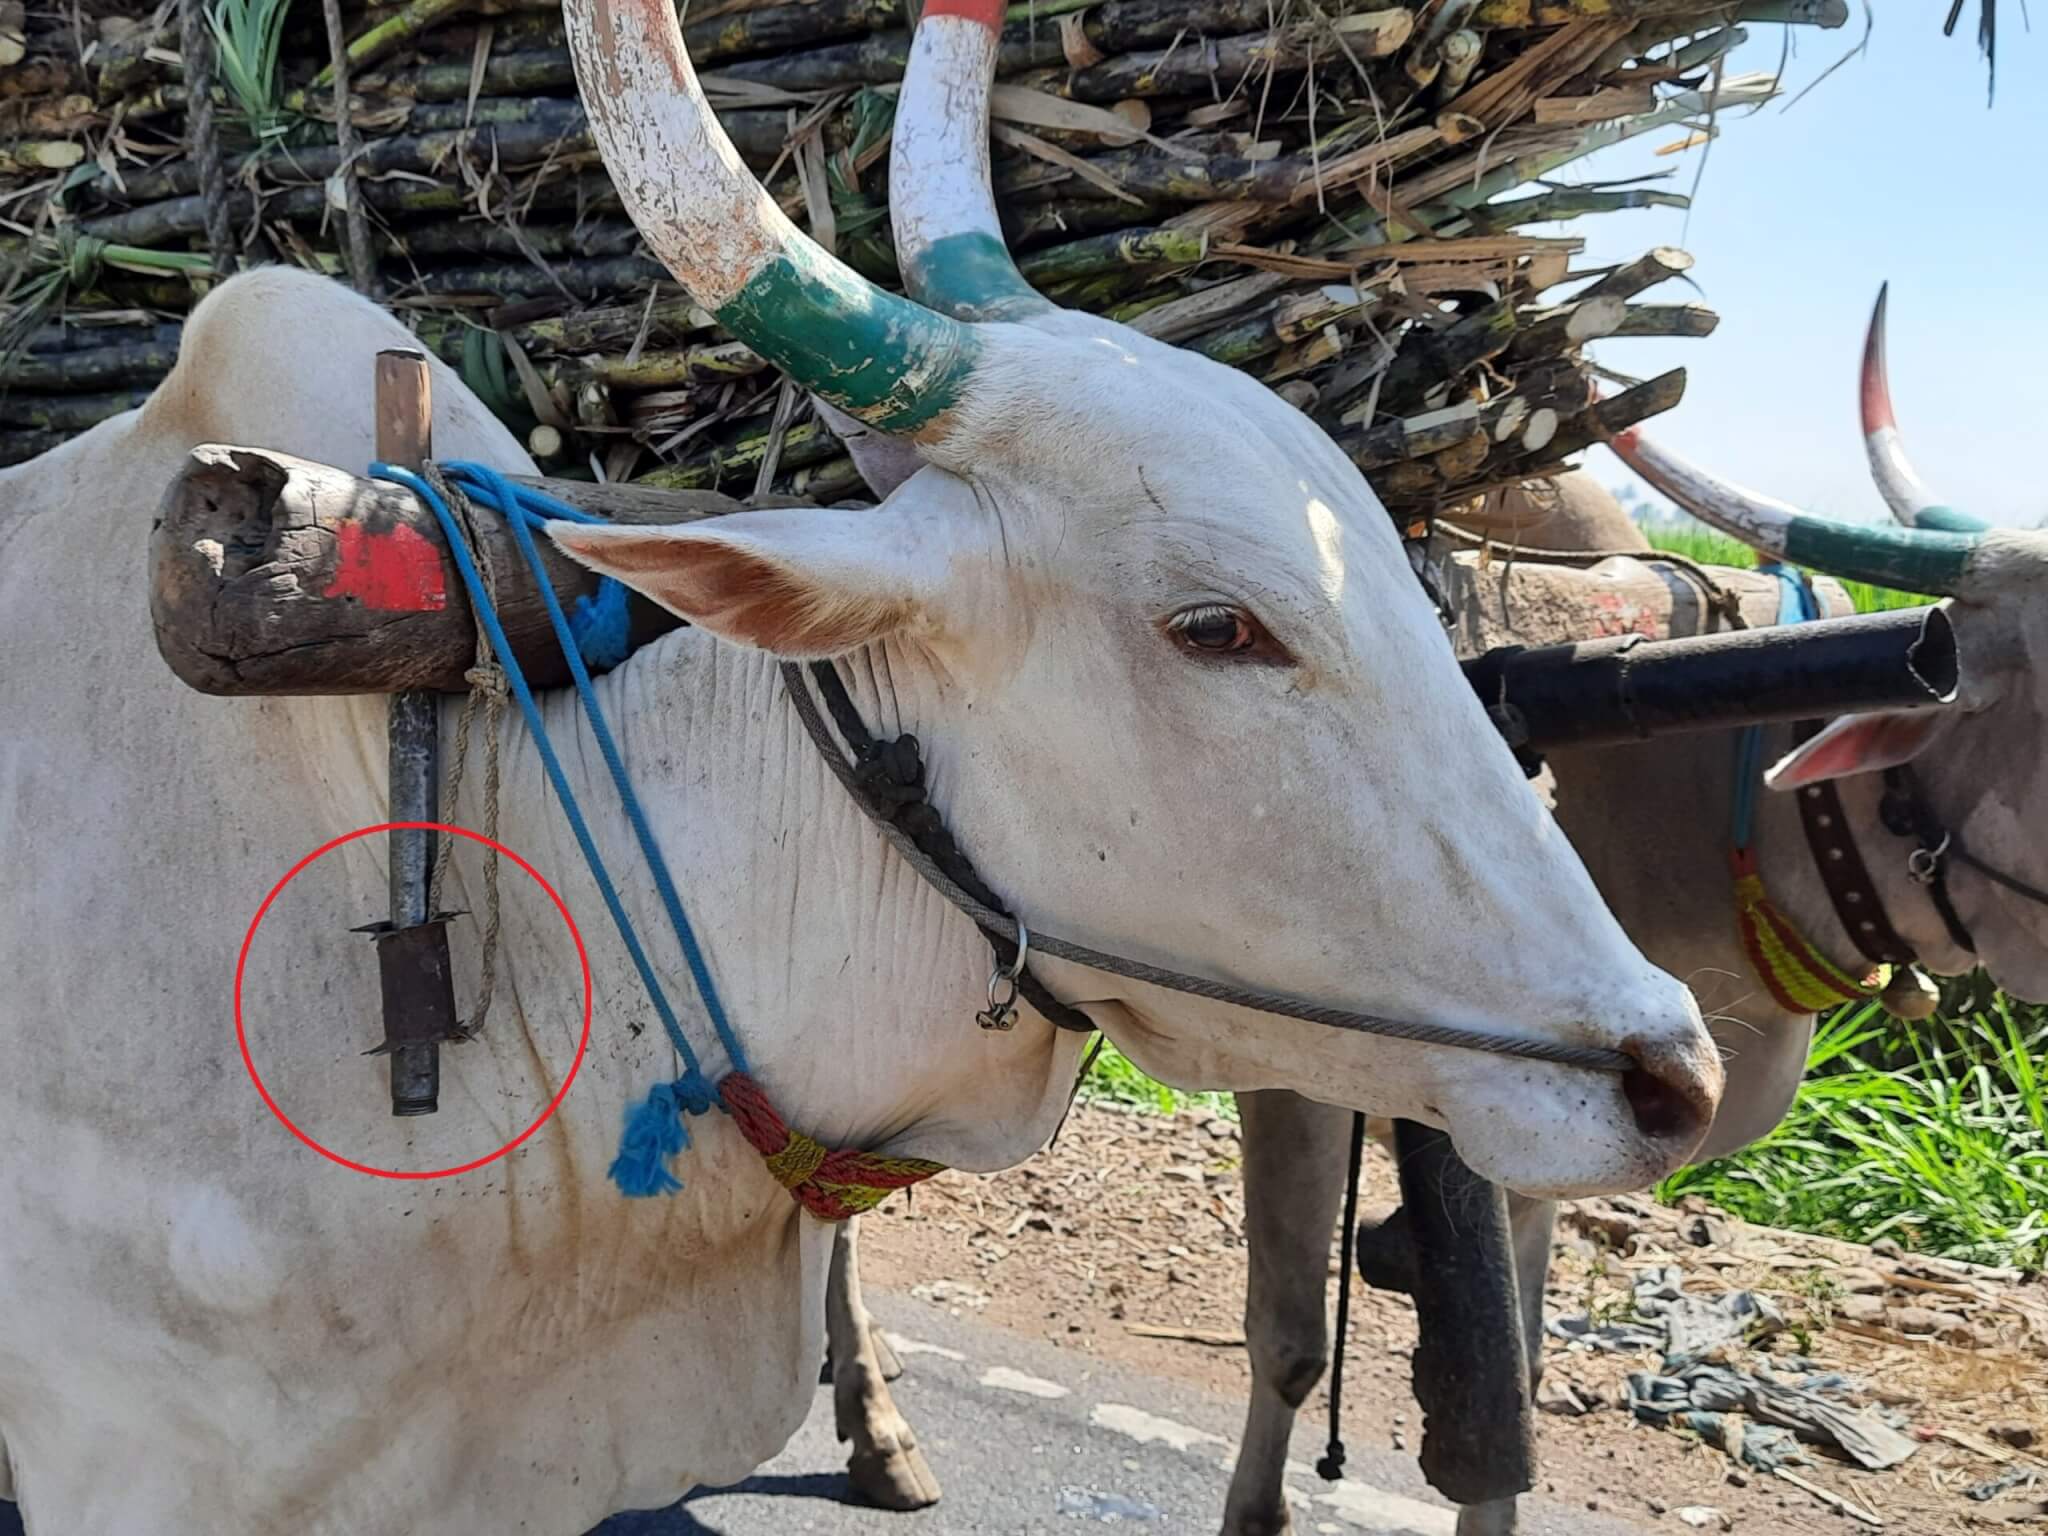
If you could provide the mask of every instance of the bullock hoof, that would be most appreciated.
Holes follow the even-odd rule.
[[[1456,1536],[1514,1536],[1517,1529],[1517,1501],[1514,1497],[1461,1507],[1456,1526]]]
[[[889,1344],[879,1325],[871,1327],[870,1334],[873,1351],[884,1381],[893,1382],[903,1375],[904,1369],[901,1361]]]
[[[906,1424],[899,1423],[895,1435],[884,1433],[873,1448],[855,1452],[849,1459],[848,1467],[851,1484],[864,1499],[881,1508],[904,1513],[934,1506],[941,1498],[941,1489]]]

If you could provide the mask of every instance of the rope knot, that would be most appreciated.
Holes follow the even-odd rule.
[[[766,1157],[765,1162],[770,1173],[784,1187],[795,1194],[803,1188],[826,1160],[828,1149],[821,1143],[800,1133],[790,1132],[781,1151]]]
[[[464,672],[464,680],[468,687],[494,700],[503,700],[509,696],[509,683],[502,669],[494,664],[482,666],[474,666]]]
[[[64,259],[68,283],[75,288],[91,287],[99,275],[103,256],[109,244],[105,240],[81,233],[74,226],[66,226],[59,234],[59,249]]]
[[[899,818],[906,808],[922,805],[925,795],[924,775],[920,745],[914,735],[905,734],[886,742],[869,742],[860,753],[855,769],[856,782],[871,798]]]
[[[701,1116],[709,1113],[718,1103],[717,1090],[698,1068],[692,1067],[670,1085],[679,1108],[683,1114]]]

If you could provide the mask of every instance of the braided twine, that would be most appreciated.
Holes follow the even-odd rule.
[[[840,1222],[874,1208],[894,1192],[923,1181],[944,1170],[944,1165],[922,1159],[888,1156],[856,1150],[831,1150],[812,1138],[790,1130],[775,1111],[760,1086],[747,1074],[731,1073],[718,1083],[719,1096],[744,1137],[763,1159],[770,1173],[805,1210],[826,1221]]]
[[[469,686],[460,711],[445,786],[442,820],[452,825],[466,768],[470,736],[479,701],[483,700],[485,750],[483,835],[494,844],[498,841],[501,770],[501,725],[510,685],[497,661],[484,625],[473,609],[476,633],[475,660],[464,676]],[[463,1027],[464,1037],[475,1037],[487,1019],[494,993],[496,961],[501,929],[500,858],[495,846],[488,850],[484,873],[486,919],[476,1008]],[[423,475],[453,512],[494,609],[499,605],[494,556],[480,533],[474,509],[465,494],[432,462],[423,467]],[[429,913],[442,911],[442,894],[455,839],[442,837],[430,883]]]

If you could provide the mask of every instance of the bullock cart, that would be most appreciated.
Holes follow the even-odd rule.
[[[196,448],[166,492],[152,529],[151,610],[160,654],[183,683],[220,696],[391,694],[391,819],[410,823],[435,819],[437,765],[433,696],[477,683],[482,630],[440,520],[410,489],[280,453],[213,443]],[[1531,771],[1543,750],[1859,710],[1937,706],[1956,696],[1955,640],[1939,608],[1655,641],[1637,633],[1542,647],[1499,645],[1465,663],[1466,678]],[[586,649],[585,660],[607,666],[682,620],[551,551],[527,565],[503,522],[464,512],[468,560],[489,572],[506,656],[531,682],[560,683],[570,669],[551,613],[607,614],[609,656]],[[392,1057],[394,1114],[434,1111],[438,1040],[456,1038],[444,923],[426,901],[432,837],[417,831],[391,834],[406,846],[393,860],[393,916],[376,930],[385,974],[386,1040],[375,1049]],[[572,512],[618,522],[680,524],[739,511],[747,504],[717,495],[532,478],[523,483]],[[379,417],[388,452],[424,467],[423,371],[388,353],[379,361]]]
[[[1572,360],[1576,345],[1598,334],[1613,334],[1629,325],[1626,300],[1649,283],[1682,268],[1682,260],[1659,256],[1607,274],[1577,274],[1591,281],[1565,303],[1549,306],[1528,302],[1570,275],[1568,254],[1512,242],[1504,255],[1498,247],[1489,258],[1470,246],[1451,255],[1507,263],[1482,278],[1469,271],[1454,273],[1451,282],[1433,289],[1417,272],[1428,270],[1412,259],[1415,253],[1390,249],[1412,243],[1419,234],[1440,237],[1431,248],[1432,255],[1447,254],[1437,247],[1470,234],[1472,222],[1485,223],[1484,200],[1506,190],[1510,183],[1487,187],[1485,176],[1473,180],[1474,197],[1465,203],[1450,202],[1449,217],[1438,217],[1437,204],[1458,195],[1431,185],[1430,177],[1445,178],[1445,186],[1464,186],[1468,171],[1476,168],[1453,151],[1482,132],[1492,136],[1513,125],[1520,112],[1558,97],[1560,88],[1588,82],[1594,87],[1605,81],[1608,70],[1633,68],[1646,59],[1656,79],[1645,83],[1681,83],[1680,93],[1646,113],[1636,113],[1625,120],[1654,126],[1657,121],[1685,119],[1701,106],[1696,92],[1689,93],[1681,86],[1686,70],[1697,67],[1699,59],[1686,49],[1674,48],[1668,56],[1657,51],[1668,43],[1630,28],[1627,37],[1585,31],[1582,17],[1569,5],[1557,8],[1558,15],[1524,13],[1512,5],[1494,18],[1509,28],[1543,34],[1526,49],[1510,46],[1487,59],[1487,39],[1474,32],[1473,40],[1454,50],[1448,36],[1436,40],[1453,52],[1464,53],[1470,67],[1463,63],[1447,77],[1442,66],[1448,61],[1422,57],[1419,72],[1413,58],[1400,64],[1415,89],[1401,95],[1399,110],[1437,114],[1426,130],[1428,142],[1410,145],[1418,154],[1407,166],[1395,168],[1384,140],[1365,143],[1326,142],[1318,137],[1310,145],[1311,164],[1305,179],[1298,166],[1279,166],[1279,189],[1288,195],[1270,199],[1271,176],[1259,168],[1271,157],[1238,155],[1255,169],[1228,184],[1230,200],[1254,207],[1237,222],[1204,229],[1200,248],[1165,263],[1166,294],[1153,294],[1156,304],[1146,303],[1147,294],[1132,298],[1123,311],[1129,319],[1165,312],[1171,304],[1182,303],[1175,322],[1188,325],[1190,315],[1199,314],[1205,323],[1215,318],[1218,302],[1208,291],[1215,283],[1188,274],[1232,246],[1248,244],[1246,236],[1266,237],[1271,243],[1254,247],[1250,264],[1256,269],[1293,280],[1314,281],[1337,292],[1321,292],[1319,303],[1335,304],[1347,314],[1357,312],[1378,343],[1352,372],[1332,372],[1322,380],[1306,380],[1310,390],[1293,390],[1294,403],[1316,410],[1339,438],[1353,463],[1386,472],[1381,476],[1388,498],[1404,507],[1426,512],[1462,489],[1527,476],[1586,443],[1624,427],[1676,399],[1678,382],[1675,375],[1637,388],[1606,402],[1594,402],[1584,389],[1584,375]],[[450,585],[443,567],[463,546],[461,542],[437,549],[415,529],[409,542],[396,531],[403,526],[403,518],[358,525],[358,533],[336,539],[343,565],[325,573],[325,584],[316,593],[321,600],[353,598],[357,609],[424,614],[449,608]],[[1299,365],[1332,363],[1347,350],[1342,329],[1332,334],[1326,327],[1313,338],[1296,335],[1303,321],[1297,310],[1258,308],[1248,316],[1243,309],[1248,291],[1254,301],[1268,299],[1288,285],[1237,291],[1224,304],[1233,325],[1244,321],[1242,336],[1235,331],[1220,340],[1211,356],[1234,363],[1277,357],[1278,361],[1261,370],[1263,378],[1283,386],[1296,382]],[[709,335],[714,346],[741,343],[760,348],[792,368],[800,382],[825,388],[826,379],[808,376],[803,348],[793,350],[788,332],[765,323],[766,311],[751,298],[744,303],[734,301],[737,292],[716,259],[733,253],[697,250],[680,256],[675,250],[665,251],[669,264],[691,282],[699,297],[715,303],[730,336],[722,336],[693,310],[685,318],[695,328]],[[753,468],[755,488],[773,488],[777,466],[786,467],[797,455],[789,454],[797,396],[788,384],[773,384],[744,399],[720,387],[716,400],[686,402],[684,434],[711,433],[729,424],[735,406],[770,415]],[[117,249],[111,225],[80,238],[74,229],[57,247],[64,260],[38,289],[33,303],[15,307],[9,343],[40,343],[61,352],[69,339],[60,332],[53,338],[24,323],[48,320],[52,308],[44,301],[73,284],[90,282],[97,275],[91,270],[110,259],[148,267],[149,261],[134,261],[127,253],[149,247],[138,245]],[[1330,215],[1327,196],[1345,189],[1328,178],[1320,163],[1324,153],[1360,156],[1348,168],[1364,167],[1358,197],[1378,220],[1361,245],[1355,231],[1346,229],[1349,240],[1333,239],[1328,247],[1315,245],[1299,226],[1289,228],[1287,218],[1308,219],[1298,208],[1312,199],[1319,219]],[[558,397],[554,384],[532,367],[532,360],[510,346],[499,331],[499,344],[518,375],[528,407],[544,416],[548,409],[563,416],[565,404],[593,406],[588,416],[578,415],[576,422],[600,436],[620,424],[605,419],[603,390]],[[1551,1042],[1555,1060],[1589,1064],[1580,1058],[1597,1057],[1599,1069],[1662,1085],[1659,1090],[1680,1094],[1682,1088],[1698,1089],[1704,1079],[1689,1065],[1667,1067],[1671,1081],[1656,1076],[1625,1052]],[[215,530],[221,536],[193,539],[190,546],[221,575],[245,576],[263,565],[261,530],[244,526]],[[345,83],[349,51],[337,46],[334,62],[340,118],[336,189],[345,207],[363,194],[353,177],[371,157],[359,156],[348,141],[357,124]],[[1941,694],[1935,658],[1943,647],[1938,626],[1928,626],[1894,643],[1895,662],[1918,669],[1907,694],[1916,702],[1931,702]],[[201,214],[206,224],[215,264],[229,265],[222,253],[230,238],[223,184],[218,180],[211,146],[202,144],[196,157]],[[931,401],[925,415],[902,417],[892,392],[864,398],[859,390],[843,392],[837,403],[865,414],[865,418],[883,431],[930,423],[930,412],[944,409],[951,403],[950,395]],[[926,338],[915,351],[928,361],[942,354],[936,338],[945,336],[951,345],[951,369],[941,382],[956,382],[974,366],[968,337],[949,331],[946,317],[936,308],[919,323]],[[837,164],[821,164],[801,132],[787,135],[802,183],[815,194],[820,185],[830,186],[832,170],[858,174],[860,154],[843,155]],[[625,638],[618,646],[621,654],[631,646],[633,615],[614,590],[600,585],[595,592],[582,594],[593,626],[623,619]],[[419,697],[434,691],[432,674],[424,673],[388,684],[381,690],[412,702],[394,707],[394,724],[402,711],[432,709]],[[186,51],[195,78],[191,81],[196,137],[204,138],[210,93],[206,89],[197,45]],[[730,156],[719,156],[720,164],[698,167],[712,173],[694,194],[708,208],[728,187],[736,169]],[[611,445],[628,456],[609,455],[612,478],[642,467],[638,462],[655,446],[645,435]],[[1131,113],[1113,131],[1096,119],[1091,127],[1076,127],[1073,113],[1048,127],[1049,132],[1087,135],[1092,132],[1098,141],[1108,134],[1127,138],[1137,126]],[[365,289],[376,285],[361,221],[353,219],[352,277]],[[394,923],[417,926],[424,913],[418,908],[416,882],[407,876],[408,889],[392,891]],[[418,432],[402,443],[396,436],[380,445],[387,457],[415,461],[425,473],[427,445]],[[602,120],[613,104],[598,100],[592,123],[596,140],[605,141],[605,152],[618,164],[622,141],[615,121],[608,141]],[[822,204],[813,195],[801,198],[814,229],[830,238],[830,194]],[[405,775],[404,793],[433,805],[431,771]],[[1546,1042],[1518,1040],[1496,1033],[1485,1049],[1529,1055]],[[1534,143],[1513,146],[1528,153],[1509,164],[1517,181],[1545,162]],[[796,1198],[814,1210],[813,1200],[825,1198],[809,1174],[784,1184]],[[1687,1018],[1683,1009],[1673,1009],[1669,1034],[1689,1044],[1698,1031],[1697,1018]],[[92,415],[90,407],[48,414],[50,424],[32,423],[36,431],[65,431],[61,421],[77,422]],[[1067,49],[1089,42],[1084,22],[1061,40],[1069,69],[1084,72],[1093,65],[1083,65]],[[1060,149],[1051,139],[1037,138],[1038,149],[1025,146],[1025,152],[1086,181],[1086,175],[1040,149]],[[1381,595],[1406,605],[1411,619],[1424,616],[1419,600],[1397,580]],[[1137,168],[1125,172],[1121,186],[1142,205],[1150,186]],[[700,477],[705,484],[745,478],[728,472],[729,458],[714,455],[706,476]],[[878,292],[869,292],[866,311],[907,314],[889,307],[902,303]],[[983,1023],[991,1028],[1005,1028],[1007,1009],[998,1005],[991,985],[990,1007]],[[500,665],[511,666],[517,661],[510,639],[493,636],[493,646]],[[472,83],[478,69],[487,69],[491,40],[488,37],[472,50]],[[930,302],[943,295],[946,284],[935,269],[922,274]],[[262,612],[256,613],[256,654],[268,660],[279,653],[266,645]],[[528,440],[543,457],[547,457],[547,440],[539,435],[539,427],[549,427],[561,439],[563,428],[542,420]],[[1658,1134],[1644,1114],[1629,1098],[1635,1130],[1647,1138]],[[1699,332],[1709,325],[1698,316],[1673,317],[1668,323],[1682,331]],[[1639,657],[1627,655],[1618,669],[1617,680],[1626,693]],[[1646,717],[1627,703],[1617,711],[1633,731],[1641,731]],[[1024,967],[1022,924],[1012,924],[1017,951],[1010,973],[1014,977]],[[999,289],[1015,278],[1008,296],[1021,299],[1026,280],[1013,274],[997,271]],[[676,1083],[657,1086],[678,1092],[687,1082],[703,1087],[693,1061]],[[545,599],[552,593],[552,578],[543,564],[534,566],[539,594]],[[364,691],[366,671],[346,690],[331,682],[301,692]],[[1203,330],[1177,331],[1162,321],[1151,322],[1155,335],[1206,336]],[[652,178],[626,179],[628,194],[646,199]],[[628,359],[641,357],[651,319],[643,319]],[[1416,184],[1389,188],[1396,168],[1416,173]],[[367,632],[359,620],[350,622],[338,639],[361,638]],[[1284,435],[1298,431],[1296,421],[1274,415],[1275,430]],[[933,429],[929,442],[942,443],[956,426],[952,421]],[[1835,7],[1771,7],[1789,14],[1803,10],[1812,18]],[[689,122],[708,122],[708,110],[699,99],[693,103]],[[999,18],[982,17],[979,22],[990,29],[990,47],[994,50]],[[18,251],[32,263],[47,254],[39,244]],[[1383,19],[1348,29],[1362,36],[1387,23]],[[1273,52],[1265,54],[1268,85],[1278,71]],[[1167,68],[1165,59],[1149,61],[1148,75],[1155,78]],[[840,288],[858,290],[859,278],[839,273]],[[1479,108],[1503,107],[1501,120],[1492,124]],[[1452,1032],[1431,1026],[1438,1044],[1466,1043],[1445,1038]],[[1062,233],[1070,233],[1086,221],[1062,217]],[[679,228],[701,228],[701,223],[677,216],[672,221]],[[487,537],[479,529],[467,542],[480,551]],[[1477,20],[1477,9],[1458,9],[1458,20]],[[148,234],[145,220],[127,233],[139,239]],[[655,1164],[674,1148],[664,1145],[653,1148]],[[1368,272],[1360,258],[1371,257],[1385,264]],[[394,763],[393,799],[400,793],[401,774]],[[1341,274],[1308,265],[1319,261],[1342,268]],[[484,621],[485,611],[480,605],[467,616],[474,622]],[[204,652],[204,637],[179,643]],[[413,27],[430,14],[427,10],[410,12]],[[1410,204],[1418,198],[1433,210],[1422,215]],[[1214,155],[1204,162],[1204,172],[1215,172],[1219,163]],[[1312,122],[1317,91],[1313,83],[1308,86]],[[393,653],[395,636],[381,637],[387,655]],[[1320,323],[1328,319],[1316,304],[1308,312]],[[1172,156],[1186,157],[1191,151],[1187,144],[1168,152]],[[1505,690],[1510,667],[1500,666],[1500,689]],[[1374,56],[1393,57],[1399,49],[1365,51]],[[671,1099],[672,1120],[684,1113],[679,1101]],[[671,71],[695,92],[694,77]],[[1592,115],[1598,108],[1571,109],[1566,115]],[[635,207],[643,228],[649,223],[645,207]],[[628,1120],[627,1144],[631,1144],[636,1108]],[[1376,127],[1380,125],[1377,91],[1372,91]],[[1612,966],[1615,975],[1634,974],[1633,967]],[[1720,88],[1712,98],[1724,105],[1731,99]],[[1695,1116],[1699,1112],[1699,1095],[1686,1102]],[[737,1064],[741,1054],[728,1038],[729,1054]],[[1285,352],[1299,342],[1312,341],[1305,351]],[[1455,763],[1455,753],[1437,756],[1448,767]],[[385,36],[410,36],[404,24]],[[1090,168],[1116,180],[1102,162]],[[414,1043],[393,1031],[391,1038],[402,1046]],[[567,134],[555,131],[550,154]],[[674,19],[661,16],[660,25],[674,31]],[[1313,49],[1302,73],[1313,75]],[[1268,36],[1269,51],[1287,40]],[[907,365],[897,370],[899,381],[913,372]],[[1006,377],[1023,378],[1027,371],[1014,368]],[[970,333],[977,342],[998,332]],[[1359,484],[1347,470],[1343,483],[1348,486]],[[646,1106],[660,1108],[655,1093],[646,1100]],[[1238,107],[1238,96],[1215,105]],[[1487,152],[1499,154],[1503,146],[1495,140]],[[501,121],[516,121],[517,114],[497,114]],[[1573,149],[1583,152],[1584,140],[1573,138]],[[493,137],[493,149],[504,148],[503,138]],[[1407,1038],[1425,1041],[1433,1036],[1414,1033]],[[678,120],[671,116],[658,117],[672,127]],[[466,110],[475,111],[474,87]],[[1053,101],[1072,98],[1039,92]],[[604,883],[594,857],[591,870]],[[1375,321],[1398,323],[1375,330]],[[1505,724],[1515,718],[1504,711],[1499,717]],[[1468,92],[1481,91],[1482,99],[1468,99]],[[823,481],[814,481],[805,488],[817,491]],[[1213,181],[1197,178],[1206,188],[1213,190]],[[453,538],[455,523],[443,520]],[[1252,414],[1272,408],[1269,400]],[[735,354],[725,353],[725,362],[737,361]],[[1142,153],[1133,153],[1133,162],[1143,162]],[[1533,732],[1526,733],[1531,744],[1539,739]],[[1339,50],[1352,57],[1355,46]],[[724,1021],[718,1020],[721,1037],[725,1035]],[[1416,17],[1406,14],[1411,31]],[[744,1078],[743,1066],[731,1075]],[[628,1194],[658,1191],[627,1189]],[[1424,47],[1432,41],[1424,29]],[[1559,210],[1547,206],[1544,217]],[[427,412],[414,409],[423,422]],[[394,728],[394,742],[404,734]],[[1651,334],[1658,322],[1647,322]],[[1276,122],[1288,117],[1284,108]],[[1277,341],[1278,348],[1269,348],[1268,341]],[[1075,159],[1071,149],[1060,150]]]

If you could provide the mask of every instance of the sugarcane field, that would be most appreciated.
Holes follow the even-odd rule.
[[[1948,0],[0,0],[0,1257],[0,1536],[1036,1536],[1106,1527],[1196,1536],[1618,1536],[2048,1531],[2048,526],[2024,433],[2048,319],[2027,147],[2048,136],[2048,67],[2023,5]]]

